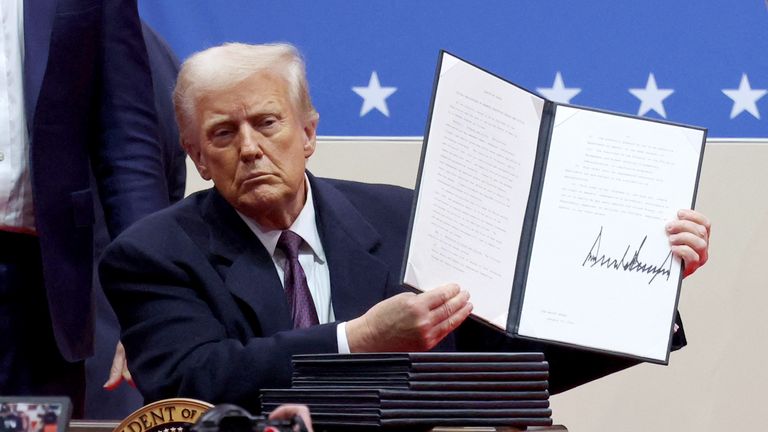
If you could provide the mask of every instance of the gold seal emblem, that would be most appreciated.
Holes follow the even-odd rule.
[[[137,410],[124,419],[114,430],[114,432],[188,432],[190,428],[200,417],[204,413],[214,405],[194,399],[178,398],[172,398],[151,403]]]

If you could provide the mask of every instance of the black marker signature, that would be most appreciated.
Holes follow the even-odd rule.
[[[647,234],[643,239],[639,246],[633,253],[631,260],[627,261],[626,259],[632,245],[628,245],[621,259],[611,258],[604,254],[600,255],[600,250],[603,227],[601,226],[600,230],[594,242],[581,266],[586,266],[587,263],[591,263],[590,267],[598,266],[621,271],[644,273],[653,275],[647,284],[651,284],[657,276],[662,275],[668,280],[671,274],[673,260],[671,258],[671,250],[667,255],[662,263],[657,266],[645,263],[640,258],[640,254],[647,238]]]

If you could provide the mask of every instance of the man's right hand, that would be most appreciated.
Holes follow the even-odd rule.
[[[385,300],[377,304],[360,317],[348,322],[346,326],[346,333],[351,352],[427,351],[435,346],[446,336],[455,329],[468,317],[472,310],[472,305],[469,301],[469,294],[465,291],[461,291],[458,285],[448,284],[420,294],[403,293]]]

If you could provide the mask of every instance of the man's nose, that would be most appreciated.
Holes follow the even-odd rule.
[[[240,154],[242,160],[247,161],[257,159],[263,156],[262,143],[264,138],[258,131],[246,126],[242,134]]]

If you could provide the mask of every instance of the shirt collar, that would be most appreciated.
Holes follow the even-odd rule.
[[[306,244],[320,261],[325,262],[326,258],[324,252],[317,227],[312,188],[310,183],[305,173],[305,182],[307,193],[306,201],[297,218],[288,229],[301,236]],[[261,242],[271,256],[274,256],[275,249],[282,230],[265,230],[253,219],[237,211],[238,214]]]

